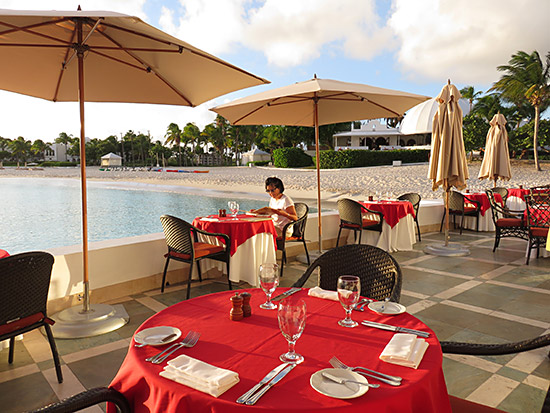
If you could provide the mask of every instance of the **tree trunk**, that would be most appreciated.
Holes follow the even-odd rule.
[[[541,171],[541,170],[538,158],[538,140],[539,118],[539,114],[540,110],[538,105],[535,105],[535,116],[534,135],[533,139],[534,147],[534,157],[535,167],[537,171]]]

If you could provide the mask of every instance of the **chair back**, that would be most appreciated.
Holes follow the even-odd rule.
[[[362,226],[362,208],[361,204],[351,199],[344,198],[338,200],[337,203],[340,219],[343,222],[356,225],[360,227]]]
[[[463,212],[464,210],[464,195],[456,191],[451,191],[449,195],[449,210]]]
[[[550,197],[545,193],[530,193],[525,196],[527,216],[527,224],[530,230],[534,228],[548,229],[550,226]]]
[[[497,225],[497,223],[498,219],[505,216],[504,213],[502,206],[497,202],[494,196],[494,190],[495,188],[491,189],[489,189],[485,191],[487,195],[491,208],[492,219],[495,226]]]
[[[298,202],[294,204],[296,211],[298,219],[293,223],[292,232],[293,230],[292,236],[295,237],[302,238],[304,237],[305,227],[306,227],[309,208],[306,203],[300,203]]]
[[[416,216],[418,215],[419,205],[421,200],[421,196],[417,193],[407,193],[398,197],[397,199],[403,201],[409,201],[412,205]]]
[[[194,255],[194,250],[193,246],[194,242],[193,226],[189,223],[179,218],[168,215],[164,215],[160,217],[166,241],[169,251],[172,251],[184,254]]]
[[[318,284],[322,289],[337,291],[337,281],[340,275],[354,275],[359,277],[361,281],[361,295],[376,300],[383,300],[388,297],[395,302],[399,302],[402,284],[402,272],[396,260],[387,252],[374,246],[361,244],[352,244],[334,248],[326,252],[311,264],[304,274],[293,286],[302,287],[313,271],[319,268],[319,277]]]
[[[506,202],[508,195],[508,189],[503,187],[496,187],[492,188],[493,193],[497,193],[500,194],[503,200],[504,206],[506,203]]]
[[[46,252],[36,251],[13,255],[0,260],[0,326],[19,318],[23,319],[41,312],[46,316],[46,308],[54,257]]]

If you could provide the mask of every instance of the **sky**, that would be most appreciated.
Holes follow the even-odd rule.
[[[153,140],[163,141],[169,124],[176,123],[182,128],[190,121],[202,128],[216,117],[209,108],[238,98],[317,77],[365,84],[435,97],[449,78],[457,87],[474,86],[476,91],[486,92],[501,76],[496,67],[507,64],[512,54],[520,50],[530,53],[536,50],[543,58],[550,50],[550,0],[169,0],[0,0],[0,8],[36,10],[76,10],[79,4],[83,10],[109,10],[136,16],[150,24],[250,72],[269,80],[270,84],[245,89],[222,96],[194,108],[160,105],[97,103],[85,103],[86,137],[104,139],[111,135],[119,136],[131,130],[137,133],[150,133]],[[78,103],[55,103],[0,90],[0,136],[11,139],[21,136],[32,141],[39,139],[52,143],[62,131],[77,137],[80,133]]]

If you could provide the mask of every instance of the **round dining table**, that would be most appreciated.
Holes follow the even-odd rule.
[[[6,250],[0,249],[0,259],[3,258],[8,257],[10,255]]]
[[[306,326],[296,345],[296,351],[306,359],[274,386],[253,406],[238,404],[236,400],[262,379],[266,374],[280,364],[279,356],[288,350],[287,342],[280,332],[277,319],[277,311],[260,309],[259,305],[267,299],[261,289],[249,289],[251,296],[252,315],[239,321],[230,321],[231,298],[236,291],[229,291],[202,296],[178,303],[159,312],[143,323],[136,332],[155,326],[169,326],[179,328],[184,336],[191,330],[201,332],[200,340],[194,347],[180,350],[169,358],[183,354],[218,367],[238,373],[240,381],[217,398],[160,376],[166,363],[152,364],[144,360],[165,347],[136,347],[131,343],[126,358],[110,386],[123,394],[128,400],[133,411],[137,413],[190,413],[213,412],[225,413],[255,411],[268,412],[401,412],[443,413],[452,411],[442,370],[442,353],[440,345],[433,331],[419,320],[406,312],[398,315],[381,315],[370,310],[362,312],[353,311],[352,318],[357,321],[368,320],[430,332],[427,350],[417,369],[387,363],[379,359],[379,355],[393,336],[393,332],[359,325],[355,328],[345,328],[338,325],[338,320],[343,319],[345,314],[339,302],[309,296],[305,288],[292,296],[304,299],[307,306]],[[350,399],[333,398],[317,392],[310,384],[311,375],[330,366],[329,361],[334,355],[349,366],[362,366],[387,374],[402,377],[402,385],[395,387],[370,378],[368,382],[380,384],[379,388],[369,390],[362,396]],[[115,412],[114,406],[108,405],[108,412]],[[282,293],[285,289],[279,288],[274,294]]]
[[[483,192],[472,193],[468,192],[464,192],[463,194],[465,198],[465,204],[468,204],[468,200],[478,201],[480,205],[479,231],[496,231],[492,217],[491,206],[487,194]],[[476,217],[466,216],[464,219],[464,228],[472,230],[476,230]],[[502,205],[504,205],[502,197],[499,193],[494,193],[495,201]]]

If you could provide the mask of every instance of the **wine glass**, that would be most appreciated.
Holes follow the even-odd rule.
[[[289,363],[300,363],[304,360],[303,356],[295,352],[294,348],[296,342],[301,335],[304,329],[306,320],[306,303],[301,299],[291,298],[287,298],[280,303],[278,311],[278,321],[281,332],[288,342],[289,350],[288,352],[281,355],[279,360]]]
[[[235,220],[239,209],[239,204],[235,201],[229,201],[228,204],[228,206],[232,214]]]
[[[260,305],[260,308],[265,309],[277,309],[277,305],[271,302],[271,295],[276,289],[279,283],[279,266],[274,263],[265,263],[260,265],[259,279],[261,288],[265,293],[267,298],[266,302]]]
[[[345,319],[338,321],[338,324],[342,326],[351,328],[355,327],[359,324],[351,319],[351,314],[353,306],[359,301],[361,285],[359,277],[355,276],[345,275],[338,278],[337,286],[338,296],[341,304],[346,311],[346,315]]]

